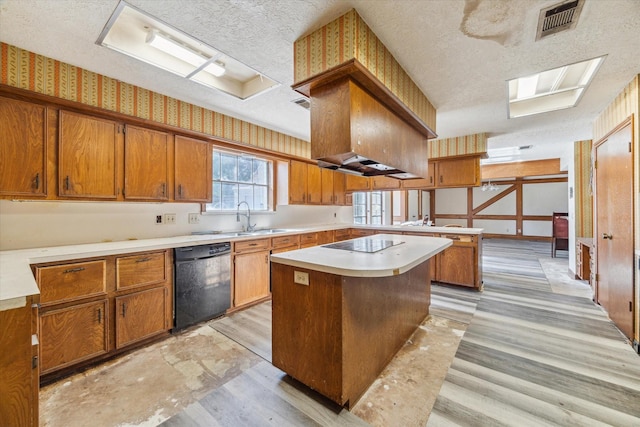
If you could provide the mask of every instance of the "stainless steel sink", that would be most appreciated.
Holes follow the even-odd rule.
[[[251,231],[239,232],[225,232],[221,233],[221,236],[237,237],[244,236],[255,236],[275,234],[282,233],[299,231],[296,229],[281,229],[277,228],[275,229],[264,229]]]

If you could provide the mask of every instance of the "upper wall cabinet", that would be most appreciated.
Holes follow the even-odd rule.
[[[2,141],[0,148],[0,194],[19,196],[23,195],[34,196],[46,196],[46,107],[39,105],[0,97],[0,137]]]
[[[167,166],[168,138],[166,133],[127,125],[125,135],[124,163],[125,173],[124,195],[126,199],[155,200],[168,200],[168,170]]]
[[[175,180],[174,197],[176,201],[205,202],[210,202],[212,198],[212,163],[211,159],[212,153],[212,148],[208,142],[176,135],[174,152],[175,154]]]
[[[480,178],[480,157],[467,157],[447,160],[439,160],[436,165],[436,172],[437,178],[436,187],[460,187],[479,186],[481,181]]]
[[[59,164],[58,187],[59,195],[65,197],[103,199],[116,199],[118,195],[117,181],[118,171],[116,163],[118,156],[118,140],[120,136],[120,126],[115,122],[60,110],[59,143]]]
[[[294,160],[291,160],[289,164],[289,203],[294,204],[305,204],[307,196],[307,163]]]

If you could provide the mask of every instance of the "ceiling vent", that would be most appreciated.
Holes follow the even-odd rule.
[[[308,99],[309,98],[303,97],[293,100],[292,101],[292,102],[308,110],[310,110],[310,103]]]
[[[585,0],[574,0],[572,1],[566,1],[540,11],[536,39],[536,41],[549,35],[574,28],[576,25]]]

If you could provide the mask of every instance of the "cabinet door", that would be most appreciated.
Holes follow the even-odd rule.
[[[289,202],[292,204],[302,204],[306,203],[307,183],[307,163],[291,160],[289,166]]]
[[[59,142],[59,165],[58,190],[60,196],[77,198],[116,199],[118,194],[117,183],[117,168],[116,163],[118,146],[117,142],[119,127],[115,122],[63,111],[60,111]]]
[[[458,246],[454,241],[454,245],[449,247],[439,254],[438,281],[446,283],[461,285],[470,287],[474,287],[475,283],[474,265],[475,253],[475,247],[471,246]]]
[[[4,160],[0,162],[0,195],[7,195],[46,196],[46,107],[25,102],[0,97],[0,133],[2,140],[0,147],[0,158]]]
[[[479,161],[479,157],[471,157],[467,158],[446,160],[439,160],[437,166],[437,172],[438,178],[436,183],[437,187],[457,187],[476,186],[480,185]]]
[[[346,174],[339,172],[333,172],[333,182],[334,204],[336,205],[343,206],[347,204],[346,201],[345,187],[346,181]]]
[[[168,200],[167,146],[168,148],[167,134],[162,132],[127,125],[125,136],[125,152],[124,156],[125,166],[125,174],[124,195],[126,199],[159,200]]]
[[[116,297],[116,326],[115,330],[116,334],[115,340],[117,349],[135,342],[155,335],[169,329],[167,322],[167,290],[164,286],[130,294],[125,296]]]
[[[435,162],[429,162],[427,177],[423,178],[414,179],[410,179],[402,181],[401,187],[404,189],[420,189],[431,188],[435,187],[435,171],[437,166]]]
[[[212,149],[208,142],[193,139],[180,136],[175,136],[175,187],[174,192],[176,201],[211,202],[212,196],[212,170],[211,153]]]
[[[322,169],[315,165],[307,164],[307,204],[321,204],[323,195],[322,192],[322,177],[321,175]]]
[[[108,301],[104,299],[99,301],[71,306],[66,308],[48,311],[40,316],[40,327],[41,373],[44,374],[102,354],[107,353],[108,347],[107,332],[108,328],[107,313]]]
[[[334,178],[335,172],[329,169],[322,168],[321,170],[319,167],[321,174],[321,203],[324,205],[329,205],[336,204],[334,193]]]
[[[353,175],[346,175],[345,180],[345,191],[349,192],[354,191],[366,191],[370,190],[371,186],[370,182],[370,178],[361,176]]]
[[[401,180],[384,176],[375,176],[371,179],[372,183],[372,187],[374,190],[383,189],[399,189],[401,185]]]
[[[260,251],[243,254],[234,255],[234,306],[238,307],[268,296],[270,287],[269,255],[269,251]]]

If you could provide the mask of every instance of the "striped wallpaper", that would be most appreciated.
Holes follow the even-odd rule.
[[[40,55],[0,42],[0,84],[2,84],[88,105],[197,132],[270,150],[306,158],[310,158],[310,144],[303,140],[173,98]]]
[[[419,117],[435,132],[436,128],[436,110],[427,98],[355,10],[355,8],[317,30],[295,41],[294,46],[294,85],[306,80],[353,59],[357,60],[394,94],[397,98]]]
[[[583,140],[574,143],[574,165],[575,175],[574,192],[575,214],[575,232],[577,237],[593,237],[593,203],[592,188],[591,184],[592,180],[591,158],[592,140]]]
[[[429,140],[429,153],[428,158],[430,159],[453,156],[457,156],[471,154],[483,154],[487,152],[487,137],[486,133],[480,133],[450,138],[434,140]]]

